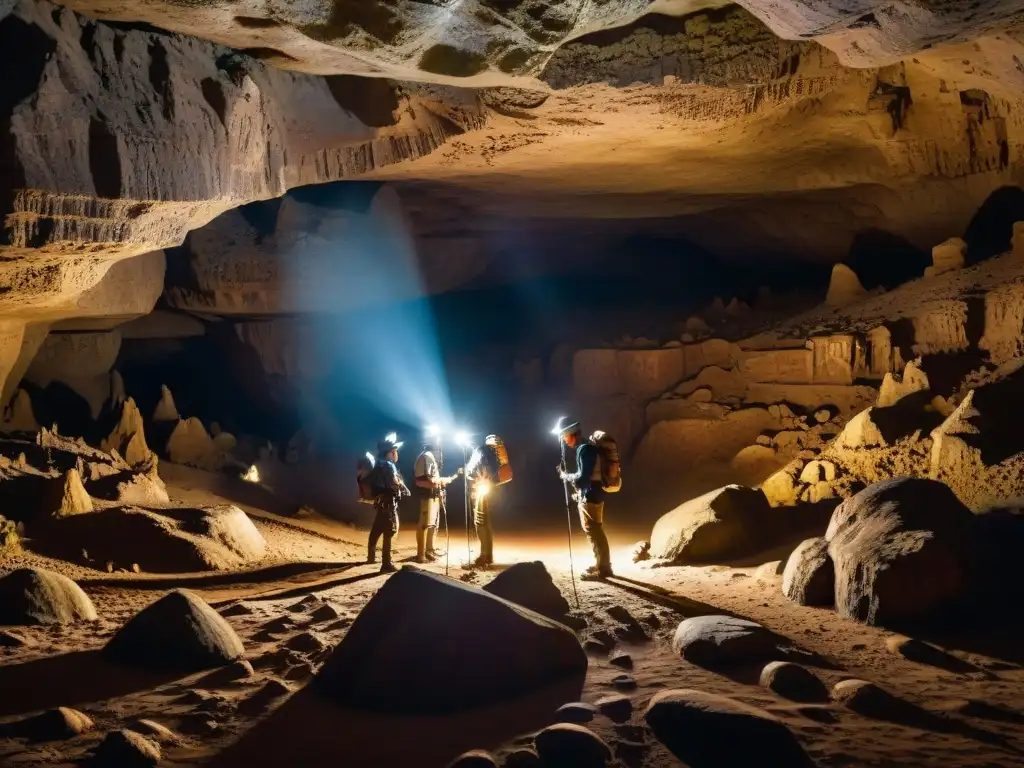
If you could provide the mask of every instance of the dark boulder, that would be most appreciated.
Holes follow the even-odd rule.
[[[464,583],[407,566],[390,578],[366,605],[317,675],[313,685],[323,695],[342,704],[381,711],[437,711],[467,708],[537,691],[557,683],[568,683],[578,695],[588,665],[587,656],[575,635],[566,626]],[[432,690],[429,697],[396,697],[386,680],[402,680],[403,686],[413,690]],[[446,669],[445,685],[437,686],[436,669]]]
[[[183,670],[191,671],[227,665],[243,656],[244,648],[240,639],[228,623],[198,596],[186,590],[175,590],[145,608],[128,621],[108,642],[103,651],[104,655],[112,661],[151,668]]]
[[[818,702],[827,700],[829,695],[827,689],[822,681],[808,669],[798,664],[782,661],[773,661],[766,665],[762,671],[760,678],[761,685],[790,700],[801,702]]]
[[[590,730],[580,725],[562,723],[547,727],[536,735],[535,744],[543,766],[563,768],[604,768],[611,757],[611,751],[602,739]]]
[[[728,616],[712,616],[689,617],[680,623],[673,638],[672,645],[674,651],[690,662],[701,665],[714,665],[755,661],[777,653],[778,636],[756,622]]]
[[[945,484],[927,479],[904,477],[876,483],[845,500],[834,512],[825,536],[835,569],[835,595],[837,612],[842,616],[875,625],[898,626],[937,623],[951,619],[970,602],[976,583],[973,550],[974,517]]]
[[[648,705],[645,718],[655,735],[672,753],[692,768],[721,768],[725,766],[757,766],[761,768],[813,768],[813,763],[789,729],[766,711],[725,697],[694,690],[668,690],[656,694]]]
[[[791,554],[786,563],[782,580],[782,591],[787,598],[801,605],[828,607],[834,605],[835,579],[834,567],[828,551],[829,544],[822,536],[802,541]]]
[[[778,513],[770,507],[766,497],[761,491],[736,485],[729,485],[688,501],[662,516],[652,530],[650,553],[653,558],[682,563],[717,562],[754,553],[773,541]]]
[[[553,581],[544,564],[540,561],[517,563],[501,572],[482,589],[487,592],[540,614],[556,620],[561,620],[569,613],[570,607],[567,601]]]

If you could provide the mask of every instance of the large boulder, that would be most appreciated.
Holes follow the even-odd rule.
[[[93,621],[98,617],[91,600],[74,581],[58,573],[34,568],[21,568],[0,577],[0,625],[68,624],[80,621]]]
[[[802,541],[791,554],[787,561],[783,572],[782,591],[785,596],[796,603],[803,605],[828,607],[834,604],[835,577],[833,564],[828,552],[828,542],[821,536]]]
[[[570,606],[556,585],[542,562],[535,561],[516,564],[501,572],[489,583],[484,587],[485,591],[553,619],[562,620],[569,612]]]
[[[651,537],[651,557],[678,562],[706,562],[751,554],[763,548],[768,542],[775,517],[765,495],[761,491],[730,484],[684,503],[662,516],[655,525]]]
[[[673,754],[692,768],[720,768],[724,766],[757,766],[761,768],[813,768],[813,763],[794,736],[785,725],[766,711],[726,697],[694,690],[667,690],[655,694],[647,708],[645,718],[655,735]]]
[[[90,513],[62,518],[47,526],[37,546],[48,555],[76,558],[84,548],[94,561],[127,568],[136,563],[146,572],[176,573],[236,568],[259,560],[266,554],[266,542],[249,517],[240,509],[232,505],[205,508],[128,506],[107,508]]]
[[[840,614],[869,624],[890,625],[925,623],[951,618],[971,600],[973,571],[972,552],[973,515],[944,484],[926,479],[902,477],[873,484],[843,502],[834,512],[825,536],[835,569],[835,607]]]
[[[761,659],[777,653],[778,636],[759,624],[749,620],[723,615],[709,615],[685,619],[678,626],[672,641],[673,650],[688,661],[702,665],[715,665],[746,662]]]
[[[142,667],[191,671],[227,665],[245,654],[242,642],[229,624],[205,602],[192,592],[180,589],[171,592],[142,610],[126,623],[111,639],[103,649],[103,655],[113,661]]]
[[[559,681],[581,685],[588,666],[587,655],[574,634],[566,627],[539,614],[458,581],[406,566],[386,582],[367,604],[320,671],[313,685],[325,696],[345,705],[382,711],[409,711],[429,713],[472,707],[541,689]],[[381,681],[400,680],[409,691],[430,691],[429,695],[400,695]],[[437,686],[436,669],[447,669],[444,686]]]

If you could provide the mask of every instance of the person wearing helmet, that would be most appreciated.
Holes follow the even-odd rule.
[[[382,558],[381,573],[391,573],[397,570],[392,561],[392,542],[399,529],[398,502],[401,497],[410,495],[410,491],[406,486],[396,465],[398,460],[398,452],[403,443],[397,441],[397,436],[392,433],[379,442],[377,448],[377,461],[373,471],[372,486],[373,484],[375,515],[368,542],[368,563],[375,563],[377,543],[382,539]]]
[[[576,451],[576,472],[568,473],[563,465],[558,467],[559,478],[571,484],[574,489],[574,498],[577,502],[582,527],[592,547],[596,563],[585,571],[582,578],[587,579],[607,578],[613,575],[608,540],[603,526],[605,494],[600,483],[599,451],[597,446],[584,439],[578,421],[562,425],[558,433],[560,439],[567,447]]]
[[[495,489],[511,479],[511,469],[507,462],[503,441],[497,435],[488,435],[482,444],[475,448],[465,469],[465,474],[470,486],[470,498],[472,506],[474,525],[480,544],[480,554],[470,566],[486,569],[494,565],[494,532],[492,520],[492,505]],[[507,475],[503,475],[503,466]]]
[[[440,509],[447,485],[462,473],[461,468],[455,476],[441,477],[441,464],[443,459],[438,438],[428,435],[424,442],[424,449],[415,462],[414,473],[414,480],[420,500],[420,512],[417,530],[417,553],[416,562],[421,563],[435,561],[445,553],[435,550],[434,543],[440,515]]]

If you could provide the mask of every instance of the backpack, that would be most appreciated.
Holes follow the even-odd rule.
[[[373,478],[375,466],[375,462],[373,457],[369,452],[357,462],[357,477],[358,501],[361,503],[374,504],[375,490],[373,486]]]
[[[621,464],[616,441],[609,435],[602,431],[595,431],[589,438],[590,443],[597,447],[599,454],[598,469],[602,490],[608,493],[616,493],[622,489]]]
[[[489,467],[495,485],[500,485],[511,481],[513,475],[506,447],[501,438],[495,435],[490,435],[485,439],[485,443],[481,450],[484,457],[484,461]]]

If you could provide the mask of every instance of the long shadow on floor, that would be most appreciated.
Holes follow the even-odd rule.
[[[825,669],[841,669],[833,661],[803,647],[788,637],[771,632],[775,639],[776,651],[767,655],[759,656],[748,663],[700,664],[703,668],[744,684],[757,684],[764,664],[771,660],[789,661]],[[749,617],[706,603],[689,598],[656,585],[620,576],[614,576],[604,582],[679,613],[686,618],[711,615],[724,616],[752,621]]]
[[[276,582],[304,575],[332,571],[342,572],[363,563],[360,561],[337,561],[335,562],[301,562],[285,563],[257,569],[238,570],[225,573],[185,574],[163,577],[117,578],[86,578],[76,581],[83,589],[100,588],[134,589],[139,590],[164,590],[178,588],[192,588],[196,589],[243,584],[256,584],[266,582]]]
[[[540,729],[553,722],[555,710],[564,703],[579,700],[583,679],[570,679],[528,696],[506,703],[453,714],[430,716],[388,715],[344,708],[334,704],[308,688],[296,694],[207,764],[212,768],[222,768],[294,765],[310,768],[334,768],[341,765],[351,768],[442,768],[460,754],[475,748],[492,749],[518,736]],[[407,696],[429,701],[430,691],[403,689],[401,682],[383,675],[379,684],[393,690],[395,698]],[[438,685],[444,685],[444,670],[439,670]]]
[[[100,650],[67,653],[18,664],[0,666],[0,716],[19,714],[60,706],[73,707],[148,690],[183,677],[183,673],[171,671],[154,671],[113,664],[103,659]]]

